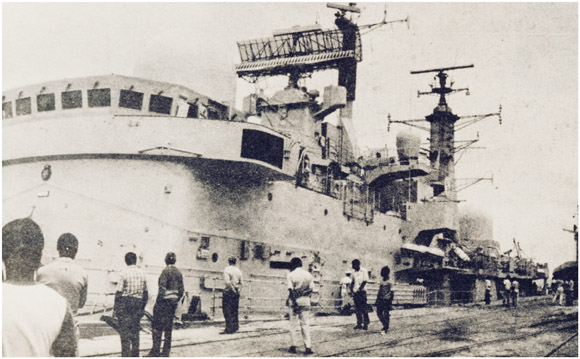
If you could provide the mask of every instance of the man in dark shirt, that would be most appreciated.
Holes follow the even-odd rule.
[[[153,357],[159,357],[162,337],[164,332],[164,341],[163,350],[160,355],[168,358],[171,348],[171,341],[173,324],[173,320],[178,303],[184,293],[183,278],[181,272],[175,267],[176,257],[175,253],[169,251],[165,258],[166,267],[162,272],[159,279],[159,289],[153,314],[152,332],[153,344],[152,348],[148,356]]]
[[[392,307],[392,303],[394,295],[392,289],[393,283],[389,279],[390,273],[390,269],[388,266],[384,266],[381,270],[382,281],[380,285],[375,304],[377,311],[377,315],[383,326],[383,330],[380,334],[385,335],[388,331],[390,323],[390,311]]]

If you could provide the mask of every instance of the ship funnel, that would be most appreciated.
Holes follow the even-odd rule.
[[[401,164],[408,164],[410,160],[418,160],[419,155],[421,140],[419,136],[409,132],[399,132],[396,137],[396,144],[399,160]]]

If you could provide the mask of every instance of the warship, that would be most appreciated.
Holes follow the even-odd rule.
[[[352,137],[357,66],[362,60],[361,28],[380,26],[389,22],[358,26],[349,16],[360,11],[355,5],[328,4],[336,12],[335,29],[323,29],[318,25],[275,31],[271,37],[238,42],[241,62],[235,66],[236,76],[251,82],[269,76],[287,76],[288,84],[270,97],[258,92],[245,97],[241,111],[183,86],[119,75],[72,78],[21,87],[3,92],[3,223],[29,216],[41,226],[46,240],[43,264],[57,258],[56,238],[69,231],[81,241],[76,261],[89,273],[89,298],[83,314],[110,311],[125,252],[136,252],[140,266],[146,271],[153,295],[166,251],[176,252],[188,296],[186,313],[192,318],[221,315],[222,272],[230,256],[236,257],[246,279],[241,302],[241,314],[280,312],[287,295],[284,280],[292,257],[300,257],[315,278],[314,301],[318,311],[333,312],[339,307],[340,279],[357,257],[370,274],[369,294],[373,295],[381,268],[387,264],[396,272],[395,304],[407,305],[481,300],[484,278],[494,278],[494,284],[510,273],[528,281],[543,277],[541,267],[528,261],[517,274],[514,259],[500,256],[497,241],[461,241],[453,154],[460,149],[454,138],[456,127],[500,114],[459,117],[448,107],[447,96],[456,90],[446,85],[447,72],[472,66],[460,66],[415,72],[435,72],[440,84],[429,92],[440,97],[434,112],[421,120],[429,123],[430,149],[422,150],[420,137],[405,131],[396,136],[397,153],[389,153],[384,147],[367,156],[357,156]],[[302,80],[317,71],[336,70],[339,79],[321,92],[304,87]],[[389,124],[404,123],[419,126],[417,122],[389,120]],[[335,115],[337,123],[327,120]]]

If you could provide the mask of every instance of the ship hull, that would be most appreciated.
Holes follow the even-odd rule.
[[[318,284],[316,299],[321,310],[333,312],[339,292],[338,281],[356,257],[371,273],[371,281],[376,281],[382,265],[394,266],[393,258],[401,244],[400,230],[403,221],[398,217],[376,214],[372,223],[350,218],[343,213],[344,204],[341,200],[299,187],[291,180],[273,180],[258,176],[241,176],[246,171],[252,171],[251,164],[187,157],[163,156],[125,156],[110,154],[95,156],[54,156],[5,161],[3,168],[3,222],[30,215],[42,228],[46,240],[43,263],[48,263],[56,257],[56,240],[62,233],[71,232],[80,240],[77,260],[89,273],[89,309],[111,306],[119,272],[124,268],[123,255],[130,250],[138,255],[140,266],[146,270],[153,299],[157,278],[164,266],[163,259],[166,252],[177,252],[177,265],[184,274],[186,291],[192,296],[201,296],[202,310],[209,314],[221,315],[220,302],[222,283],[221,274],[230,256],[236,257],[246,279],[242,303],[242,312],[275,312],[283,307],[287,293],[284,283],[288,262],[297,255],[314,274]],[[41,172],[48,164],[52,174],[46,181],[42,179]]]

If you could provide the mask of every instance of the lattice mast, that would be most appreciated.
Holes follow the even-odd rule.
[[[451,87],[447,87],[446,83],[448,76],[445,71],[474,67],[473,65],[418,71],[412,71],[411,74],[417,74],[429,72],[438,72],[437,76],[439,80],[440,87],[435,87],[431,89],[431,93],[439,95],[439,102],[432,114],[425,118],[431,124],[430,129],[430,150],[429,157],[432,168],[437,170],[433,175],[431,184],[434,190],[434,195],[436,196],[445,191],[447,186],[455,187],[455,166],[454,159],[455,123],[459,120],[459,116],[455,115],[447,104],[446,97],[449,94],[456,91],[463,91],[464,89],[453,90]],[[456,198],[449,198],[455,196],[455,192],[447,193],[448,199],[456,200]]]
[[[418,91],[418,96],[427,95],[439,95],[439,101],[432,114],[423,119],[394,121],[389,118],[389,129],[391,123],[401,123],[425,130],[430,132],[430,142],[429,157],[432,170],[431,183],[435,197],[445,192],[447,199],[456,200],[456,195],[459,189],[455,185],[455,160],[454,156],[459,150],[464,150],[479,140],[479,136],[476,140],[464,141],[455,141],[455,133],[464,128],[488,117],[498,116],[501,125],[501,104],[499,112],[479,115],[459,116],[453,113],[447,102],[447,95],[457,92],[465,92],[469,96],[469,88],[452,89],[453,82],[447,87],[447,71],[470,68],[474,68],[474,64],[469,65],[416,71],[411,71],[411,74],[419,74],[436,72],[440,87],[432,87],[430,91],[424,92]],[[417,124],[417,123],[426,121],[431,125],[428,127]],[[482,178],[474,180],[470,185],[489,178]]]

